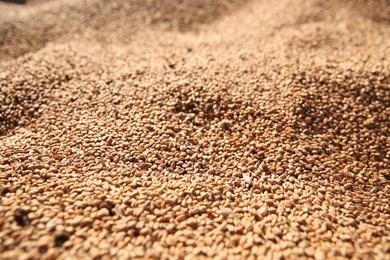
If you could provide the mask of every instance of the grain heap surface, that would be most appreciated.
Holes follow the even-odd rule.
[[[73,258],[100,259],[125,258],[214,258],[218,259],[289,258],[306,257],[320,259],[338,257],[343,258],[390,259],[390,209],[389,205],[390,147],[390,5],[388,1],[319,1],[315,0],[247,1],[197,0],[169,1],[33,0],[22,6],[0,2],[0,259]]]

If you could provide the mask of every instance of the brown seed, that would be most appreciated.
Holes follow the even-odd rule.
[[[264,206],[259,209],[259,214],[263,216],[266,216],[267,215],[269,211],[267,206]]]
[[[0,217],[1,259],[34,259],[38,255],[45,259],[79,258],[114,259],[152,258],[175,259],[260,259],[265,257],[285,259],[318,258],[388,259],[389,200],[388,196],[389,144],[389,18],[390,8],[385,1],[354,1],[352,5],[339,1],[229,1],[188,0],[184,1],[64,1],[29,1],[22,7],[0,2]]]

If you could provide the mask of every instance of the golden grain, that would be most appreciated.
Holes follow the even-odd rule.
[[[389,200],[388,196],[389,154],[389,52],[388,5],[383,1],[276,1],[130,1],[47,1],[30,0],[23,6],[0,2],[0,47],[0,250],[4,259],[32,259],[38,255],[45,259],[72,259],[85,258],[108,259],[158,258],[189,259],[330,258],[389,259]]]

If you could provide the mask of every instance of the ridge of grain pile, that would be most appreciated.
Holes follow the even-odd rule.
[[[388,1],[336,0],[261,1],[185,0],[124,1],[28,0],[23,6],[0,1],[0,259],[196,259],[329,258],[390,259],[390,205],[389,201],[390,151],[390,6]]]

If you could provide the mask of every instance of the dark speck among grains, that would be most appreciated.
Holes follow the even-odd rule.
[[[226,130],[230,130],[230,127],[228,123],[226,122],[222,122],[220,126],[221,129]]]
[[[27,217],[28,212],[26,210],[22,209],[16,209],[14,212],[14,220],[18,225],[23,227],[27,225],[28,223],[28,215]]]
[[[56,235],[54,241],[54,245],[57,247],[61,247],[65,242],[69,240],[69,236],[65,234],[58,234],[60,235]]]
[[[0,192],[1,196],[4,196],[8,193],[12,191],[7,187],[0,186]]]

